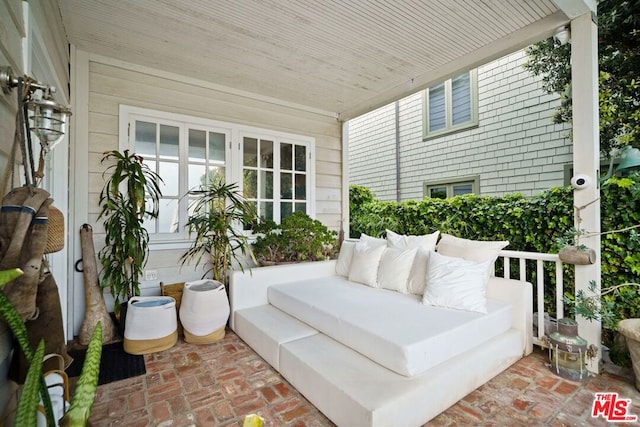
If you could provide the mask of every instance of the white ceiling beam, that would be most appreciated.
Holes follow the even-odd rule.
[[[595,13],[597,9],[597,0],[553,0],[557,7],[566,14],[569,19],[573,19],[584,14],[589,13]]]

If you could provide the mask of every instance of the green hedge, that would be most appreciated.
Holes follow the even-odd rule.
[[[372,192],[364,187],[350,186],[350,237],[359,237],[361,233],[374,236],[381,236],[387,228],[402,234],[426,234],[436,230],[461,237],[480,240],[509,240],[510,244],[507,249],[525,251],[556,253],[559,249],[557,240],[573,228],[573,196],[571,187],[553,188],[533,197],[525,197],[520,194],[509,194],[501,197],[466,195],[445,199],[425,199],[418,201],[397,202],[376,200]],[[602,235],[602,288],[627,282],[640,282],[640,243],[634,230]],[[601,192],[602,231],[617,230],[640,224],[640,174],[630,178],[613,178],[602,184]],[[640,317],[640,295],[636,288],[626,288],[615,301],[619,318]],[[553,314],[555,310],[554,290],[549,288],[545,297],[547,310]],[[573,267],[566,265],[565,270],[565,286],[570,292],[573,281]],[[555,279],[552,266],[548,266],[549,283],[554,283]]]

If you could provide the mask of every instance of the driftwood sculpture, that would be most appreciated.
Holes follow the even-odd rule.
[[[92,227],[88,224],[83,224],[80,231],[81,237],[82,258],[85,298],[85,313],[82,325],[79,333],[78,340],[81,345],[87,345],[90,341],[92,333],[97,323],[101,321],[103,326],[102,335],[102,344],[113,341],[116,335],[116,329],[105,305],[99,281],[93,237]]]

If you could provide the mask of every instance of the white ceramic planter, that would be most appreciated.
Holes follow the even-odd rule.
[[[219,340],[224,337],[226,324],[230,313],[230,309],[226,289],[222,283],[214,280],[201,280],[197,281],[186,282],[183,291],[179,315],[184,331],[186,343],[211,343]]]

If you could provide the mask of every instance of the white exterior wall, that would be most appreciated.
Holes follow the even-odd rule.
[[[0,2],[0,34],[0,66],[11,66],[14,72],[19,75],[23,73],[22,38],[26,35],[24,24],[21,1],[17,0]],[[0,140],[0,184],[5,172],[9,166],[8,161],[13,140],[15,128],[15,115],[17,110],[16,91],[10,96],[4,96],[0,89],[0,135],[4,135]],[[0,321],[0,414],[3,414],[13,391],[12,385],[7,379],[12,347],[12,336],[4,321]],[[3,196],[8,188],[0,189]]]
[[[400,178],[401,200],[423,199],[423,182],[470,176],[480,176],[480,195],[501,195],[512,192],[519,192],[529,196],[551,187],[564,185],[564,165],[572,162],[571,142],[568,138],[570,126],[566,124],[553,124],[552,118],[559,101],[557,95],[548,95],[543,92],[541,81],[522,68],[527,59],[525,52],[520,51],[478,68],[479,126],[427,140],[422,139],[423,101],[422,91],[400,101]],[[349,121],[350,183],[366,186],[374,192],[377,198],[395,201],[395,122],[393,105],[389,105]]]
[[[396,194],[395,111],[395,104],[393,103],[349,121],[349,153],[350,183],[365,185],[373,190],[379,198],[395,200]]]
[[[224,91],[205,83],[187,79],[161,71],[141,67],[76,50],[74,67],[78,106],[86,104],[86,119],[81,119],[75,133],[76,142],[74,178],[77,213],[72,227],[77,231],[85,221],[93,226],[96,251],[104,245],[104,232],[99,220],[99,194],[104,184],[102,175],[104,168],[100,163],[104,151],[119,149],[119,105],[123,105],[246,125],[315,138],[316,201],[316,218],[332,229],[339,230],[342,213],[342,173],[341,126],[335,117],[276,104]],[[160,250],[152,246],[146,270],[157,270],[158,280],[141,283],[141,293],[146,294],[160,293],[159,282],[169,283],[181,281],[200,279],[203,271],[189,266],[180,267],[179,258],[187,248]],[[84,309],[82,273],[74,273],[74,313],[73,328],[76,332],[81,325]],[[76,260],[80,257],[80,247],[76,241]]]
[[[27,3],[20,0],[0,0],[0,66],[10,66],[15,76],[28,75],[57,88],[56,101],[68,105],[69,63],[68,46],[57,2],[49,0],[31,0]],[[67,208],[66,185],[67,168],[65,163],[67,144],[65,138],[51,154],[45,168],[45,176],[42,186],[51,193],[57,206],[65,213]],[[15,128],[15,117],[17,110],[17,89],[6,95],[0,91],[0,168],[0,184],[4,177],[5,171],[10,171],[12,166],[8,164]],[[0,320],[0,414],[3,413],[12,394],[12,385],[7,380],[7,373],[11,352],[12,338],[4,322]],[[65,250],[48,256],[52,271],[59,287],[63,316],[66,316],[66,259]],[[0,189],[0,197],[11,188],[19,185],[20,172],[18,169],[16,182],[6,182],[6,188]]]

